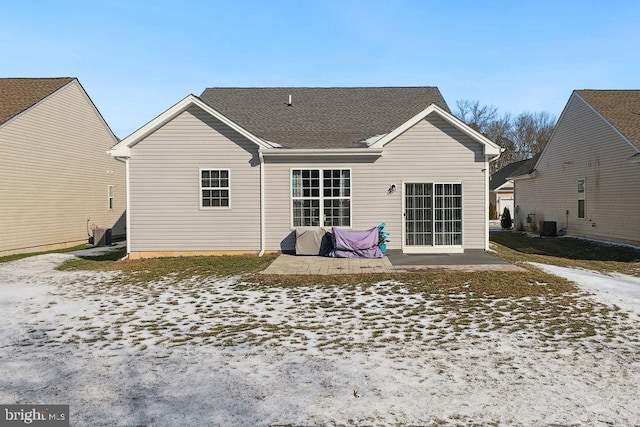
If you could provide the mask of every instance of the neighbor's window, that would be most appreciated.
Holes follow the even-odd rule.
[[[309,226],[336,226],[351,227],[351,190],[350,169],[293,169],[292,174],[291,186],[292,192],[292,221],[294,227]]]
[[[230,190],[229,169],[200,169],[201,208],[215,208],[222,207],[226,208],[230,206]]]
[[[578,218],[585,218],[585,208],[586,192],[585,179],[579,179],[578,182]]]
[[[113,209],[114,205],[114,186],[112,185],[108,185],[108,209],[111,210]]]

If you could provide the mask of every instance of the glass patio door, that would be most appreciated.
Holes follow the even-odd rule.
[[[462,249],[462,183],[404,183],[404,222],[403,249],[407,252],[455,252]]]

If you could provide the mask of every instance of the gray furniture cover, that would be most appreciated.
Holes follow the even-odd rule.
[[[321,227],[302,227],[295,230],[296,243],[295,244],[295,251],[296,255],[305,255],[326,256],[332,248],[330,234],[327,230]]]

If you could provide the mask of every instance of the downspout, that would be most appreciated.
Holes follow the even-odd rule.
[[[499,154],[492,158],[488,159],[488,156],[485,156],[485,172],[485,197],[484,214],[486,219],[485,222],[485,251],[488,251],[490,249],[489,242],[489,196],[489,183],[490,169],[489,167],[491,163],[499,158],[501,154],[504,149],[501,149]]]
[[[129,157],[113,157],[118,161],[125,163],[125,193],[126,203],[125,210],[126,208],[125,215],[126,239],[126,247],[127,255],[123,259],[127,259],[131,251],[130,248],[131,241],[130,234],[131,230],[130,223],[130,194],[129,175],[130,177],[129,168]]]
[[[264,256],[265,252],[265,224],[264,191],[264,170],[265,164],[263,154],[259,152],[260,170],[260,236],[261,234],[260,240],[261,242],[260,247],[260,251],[258,255],[260,257]]]

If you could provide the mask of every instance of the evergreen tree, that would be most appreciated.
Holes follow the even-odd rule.
[[[505,206],[501,219],[501,227],[504,229],[510,229],[512,226],[512,220],[510,210],[506,207]]]

